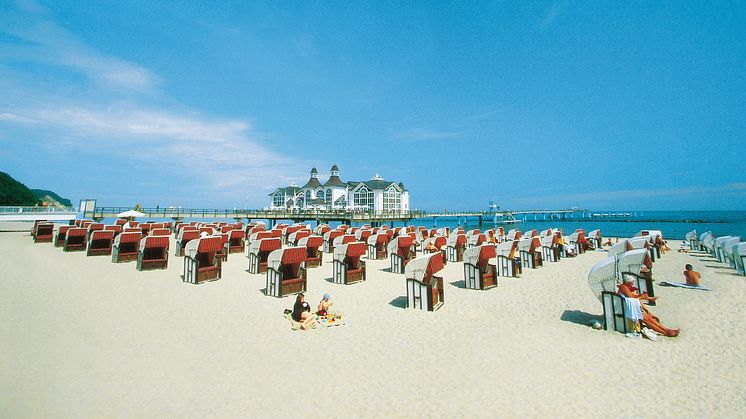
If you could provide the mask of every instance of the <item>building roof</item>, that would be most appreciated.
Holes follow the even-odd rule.
[[[324,187],[328,186],[332,186],[345,187],[346,183],[341,180],[339,176],[330,176],[330,177],[325,184],[324,182]]]
[[[285,192],[286,197],[287,196],[295,196],[301,188],[291,185],[291,186],[280,188],[275,189],[272,193],[268,194],[268,196],[272,196],[276,194],[281,191]]]
[[[369,190],[384,190],[388,188],[388,187],[392,185],[396,186],[400,190],[404,191],[403,187],[396,183],[391,181],[387,181],[380,179],[374,179],[366,181],[358,182],[348,182],[351,189],[357,188],[360,184],[364,184]]]
[[[308,181],[302,188],[307,188],[314,189],[322,185],[318,179],[319,178],[311,177]]]
[[[339,169],[335,163],[331,168],[330,170],[333,171],[339,171]]]

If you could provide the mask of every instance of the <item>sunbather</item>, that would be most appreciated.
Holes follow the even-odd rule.
[[[428,253],[436,253],[440,251],[435,245],[433,240],[429,240],[425,249]]]
[[[304,294],[300,293],[296,298],[292,314],[292,318],[297,322],[301,322],[301,329],[305,330],[311,327],[316,323],[315,316],[311,313],[311,309],[309,304],[304,301]]]
[[[613,246],[613,244],[610,238],[603,244],[603,247],[609,246]]]
[[[699,272],[693,270],[693,266],[690,264],[686,264],[685,267],[684,276],[687,284],[698,287],[702,285],[700,284],[701,276]]]
[[[651,313],[644,305],[641,305],[642,315],[644,324],[658,333],[670,337],[676,337],[680,333],[680,329],[671,329],[666,327],[661,324],[659,318]],[[642,301],[646,301],[650,302],[655,301],[658,297],[650,297],[647,293],[639,294],[633,284],[635,278],[631,276],[625,276],[624,283],[619,286],[619,290],[618,292],[626,298],[636,298]]]

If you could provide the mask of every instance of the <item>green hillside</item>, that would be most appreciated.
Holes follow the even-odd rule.
[[[41,201],[36,198],[30,189],[4,172],[0,172],[0,206],[33,206],[38,204],[41,205]]]
[[[47,205],[61,207],[59,206],[69,207],[73,205],[70,200],[59,196],[55,192],[47,190],[39,189],[29,189],[34,195],[37,199],[47,203]]]

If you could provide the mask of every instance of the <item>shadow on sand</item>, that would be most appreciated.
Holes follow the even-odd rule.
[[[464,280],[460,280],[458,281],[450,282],[450,284],[456,287],[460,288],[464,288],[465,286],[465,282]]]
[[[393,300],[389,303],[391,306],[404,309],[407,308],[407,297],[405,296],[399,296]]]
[[[603,315],[597,315],[578,310],[565,310],[560,318],[561,320],[577,324],[584,326],[589,326],[593,321],[597,321],[603,324]]]

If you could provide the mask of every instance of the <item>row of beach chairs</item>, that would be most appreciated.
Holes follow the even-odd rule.
[[[742,275],[746,276],[746,242],[742,240],[740,236],[730,236],[730,235],[715,237],[710,230],[699,235],[695,230],[686,234],[686,239],[692,251],[697,251],[704,252],[717,259],[720,263],[725,263]]]

